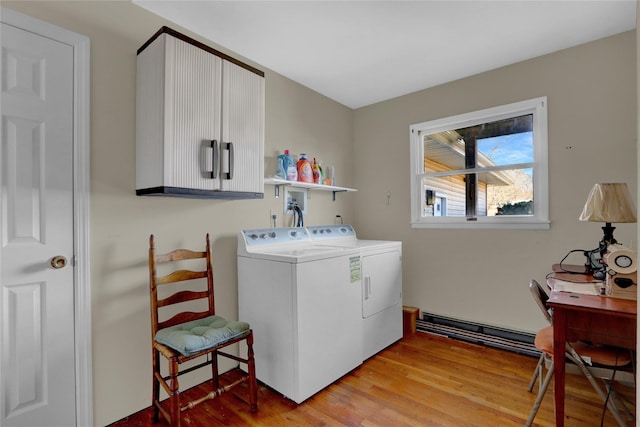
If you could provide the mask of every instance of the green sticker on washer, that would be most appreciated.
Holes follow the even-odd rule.
[[[357,256],[349,258],[351,283],[358,282],[361,280],[361,263],[360,256]]]

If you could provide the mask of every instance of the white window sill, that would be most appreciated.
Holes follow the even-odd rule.
[[[410,223],[413,229],[512,229],[535,230],[546,230],[550,229],[550,221],[510,221],[506,222],[484,221],[469,221],[463,220],[457,221],[443,220],[445,221],[415,222]]]

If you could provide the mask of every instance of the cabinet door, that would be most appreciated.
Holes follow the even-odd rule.
[[[220,171],[221,189],[225,191],[258,192],[262,193],[264,189],[264,78],[231,62],[223,60],[222,101],[222,135]]]
[[[212,140],[220,144],[221,90],[221,58],[172,36],[164,35],[166,39],[166,64],[164,109],[166,109],[164,158],[165,174],[165,185],[182,188],[214,190],[219,188],[219,171],[212,177],[214,169]]]

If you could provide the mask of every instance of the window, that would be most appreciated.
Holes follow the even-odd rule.
[[[547,106],[546,96],[516,103],[418,124],[410,126],[411,142],[411,160],[412,228],[513,228],[548,229]]]

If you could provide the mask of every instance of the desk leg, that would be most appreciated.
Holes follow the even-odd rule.
[[[556,427],[564,427],[564,412],[565,390],[565,370],[566,324],[566,314],[565,310],[555,308],[553,321],[554,335],[554,353],[553,357],[554,365],[554,397],[555,411]]]

